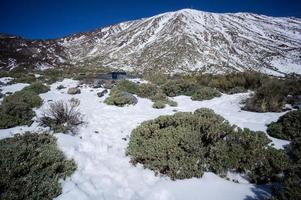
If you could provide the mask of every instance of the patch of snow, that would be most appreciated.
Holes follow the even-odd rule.
[[[242,184],[242,183],[245,184],[249,184],[248,180],[243,177],[243,175],[235,172],[228,172],[227,174],[227,178],[232,181],[235,182]]]
[[[2,91],[0,92],[4,94],[8,92],[13,93],[21,90],[25,87],[29,85],[30,84],[24,83],[16,83],[16,84],[1,86],[0,87],[0,88]]]
[[[127,79],[130,81],[136,83],[150,83],[148,81],[138,78],[133,78],[131,79]]]
[[[53,66],[47,63],[37,63],[36,65],[37,69],[43,71],[48,69],[53,68]]]
[[[287,73],[292,73],[301,74],[301,64],[294,63],[287,61],[289,60],[281,59],[276,59],[271,61],[271,64],[275,67],[280,71],[289,74]]]
[[[11,77],[2,77],[1,79],[0,77],[0,82],[4,83],[5,84],[9,83],[11,81],[15,79]]]

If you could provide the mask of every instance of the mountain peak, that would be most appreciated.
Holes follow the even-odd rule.
[[[185,9],[181,9],[173,12],[178,13],[187,13],[191,14],[204,13],[204,12],[199,10],[188,8],[183,8]]]
[[[125,22],[93,31],[78,34],[51,41],[19,40],[8,40],[0,37],[0,67],[7,69],[30,66],[34,67],[49,66],[55,67],[64,65],[73,66],[102,66],[140,72],[151,70],[157,70],[169,72],[180,72],[199,71],[211,73],[222,73],[234,71],[253,70],[276,75],[280,75],[293,72],[301,74],[301,20],[288,18],[276,18],[248,13],[239,13],[233,14],[229,13],[219,14],[185,8],[174,12],[170,12],[143,19]]]

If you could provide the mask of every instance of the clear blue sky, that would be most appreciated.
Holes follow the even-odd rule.
[[[178,10],[184,8],[192,8],[204,11],[219,12],[251,12],[273,16],[292,16],[301,18],[301,0],[139,0],[133,0],[129,1],[123,0],[109,0],[105,1],[95,0],[0,0],[0,32],[5,33],[19,35],[28,38],[39,38],[43,39],[60,37],[79,32],[91,30],[124,21],[129,20],[152,16],[164,12]]]

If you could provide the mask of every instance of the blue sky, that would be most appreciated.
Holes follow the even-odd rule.
[[[136,19],[144,17],[149,17],[164,12],[178,10],[184,8],[191,8],[204,11],[219,12],[251,12],[273,16],[292,16],[301,18],[301,0],[143,0],[133,0],[129,1],[121,0],[110,0],[106,1],[94,0],[0,0],[1,4],[0,13],[0,32],[22,36],[26,38],[44,39],[62,37],[74,33],[91,30],[124,21]]]

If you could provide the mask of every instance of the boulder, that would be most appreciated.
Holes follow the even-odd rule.
[[[69,88],[67,92],[67,93],[73,95],[82,93],[80,92],[82,91],[78,88]]]
[[[128,105],[129,104],[137,104],[138,103],[138,99],[132,94],[127,92],[122,92],[122,95],[128,99],[129,101]]]
[[[66,88],[65,86],[61,85],[60,84],[57,88],[57,90],[60,90]]]
[[[103,83],[103,87],[106,89],[112,89],[114,87],[115,83],[114,81],[106,81]]]
[[[108,90],[106,89],[102,91],[97,93],[98,98],[99,97],[103,97],[107,92],[108,94]]]
[[[95,88],[101,88],[102,86],[105,82],[104,80],[97,80],[93,83],[92,87]]]

